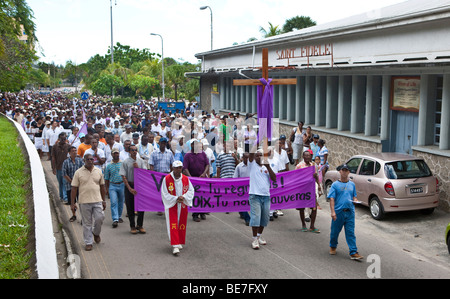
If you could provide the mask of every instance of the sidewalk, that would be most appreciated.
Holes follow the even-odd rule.
[[[86,254],[82,237],[83,234],[80,215],[77,211],[77,220],[70,223],[69,218],[73,215],[69,205],[65,205],[62,201],[59,200],[58,184],[56,176],[52,173],[51,164],[46,158],[41,159],[46,177],[48,189],[55,206],[61,222],[60,224],[62,227],[64,240],[67,252],[67,255],[73,254],[80,257],[80,263],[75,260],[75,265],[79,268],[81,265],[81,275],[77,275],[75,272],[75,278],[95,278],[100,279],[111,278],[110,274],[107,269],[101,251],[95,250]],[[109,216],[108,205],[105,214],[105,220]],[[61,275],[68,274],[60,272]],[[66,278],[73,278],[71,277],[63,277]]]

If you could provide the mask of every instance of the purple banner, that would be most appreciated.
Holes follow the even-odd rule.
[[[226,179],[220,178],[207,178],[189,177],[190,180],[195,190],[193,205],[189,210],[191,212],[201,213],[218,212],[240,212],[249,211],[250,207],[248,202],[249,178]],[[271,210],[299,208],[315,207],[316,203],[315,198],[315,181],[313,177],[315,167],[308,167],[302,169],[278,173],[276,182],[271,182],[270,197],[271,195]],[[136,168],[134,174],[135,181],[134,186],[137,193],[135,196],[135,211],[164,211],[164,207],[161,199],[161,195],[160,191],[165,174],[143,169]]]

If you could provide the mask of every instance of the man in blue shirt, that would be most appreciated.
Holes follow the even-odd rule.
[[[332,219],[330,237],[330,255],[336,255],[336,249],[337,247],[339,234],[343,226],[345,229],[345,234],[351,260],[352,259],[362,259],[363,257],[357,253],[356,239],[354,230],[355,228],[355,214],[354,203],[357,202],[357,196],[355,184],[351,181],[349,181],[349,169],[347,165],[343,164],[337,168],[340,174],[340,180],[334,182],[331,187],[327,197],[330,199],[330,207]]]

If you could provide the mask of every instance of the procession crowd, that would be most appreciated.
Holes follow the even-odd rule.
[[[270,141],[266,161],[261,163],[255,149],[261,148],[259,144],[255,114],[240,115],[233,113],[226,115],[210,111],[199,110],[196,103],[189,103],[182,109],[166,111],[159,107],[156,99],[140,100],[132,104],[114,105],[108,98],[92,97],[86,100],[77,99],[63,92],[52,92],[45,94],[33,91],[23,91],[16,93],[1,93],[0,112],[20,123],[29,137],[34,143],[41,158],[50,160],[53,172],[58,181],[60,200],[71,206],[73,214],[69,221],[77,220],[77,202],[83,221],[83,235],[87,251],[92,250],[93,242],[99,243],[107,197],[109,197],[113,229],[123,222],[122,216],[125,204],[131,234],[144,233],[144,212],[135,212],[134,197],[137,192],[134,188],[134,168],[147,169],[167,174],[165,179],[188,189],[188,181],[181,183],[181,173],[187,177],[206,177],[227,178],[250,177],[250,191],[252,190],[251,165],[256,160],[260,168],[268,170],[267,182],[270,174],[311,166],[315,167],[316,198],[322,194],[324,188],[322,179],[328,168],[328,151],[323,140],[308,127],[304,128],[301,121],[288,135],[280,135]],[[262,229],[268,223],[255,222],[253,212],[240,212],[244,223],[255,228],[252,248],[257,249],[267,242],[261,237]],[[303,232],[321,233],[314,225],[319,206],[316,199],[317,207],[310,209],[298,209]],[[178,187],[174,190],[162,189],[173,195],[176,202],[190,204],[183,196],[175,196]],[[269,210],[267,220],[271,221],[283,215],[282,211]],[[199,222],[206,219],[207,214],[192,213],[192,221]],[[169,211],[165,209],[169,238],[174,238],[169,229]],[[178,254],[182,244],[174,244],[174,254]],[[336,240],[342,226],[335,233]],[[163,200],[171,196],[163,194]],[[306,222],[310,222],[309,230]]]

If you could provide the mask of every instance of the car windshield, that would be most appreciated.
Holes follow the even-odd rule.
[[[398,161],[386,163],[385,166],[386,177],[389,179],[405,179],[431,176],[432,174],[430,170],[425,161],[421,160],[411,160],[407,161]]]

